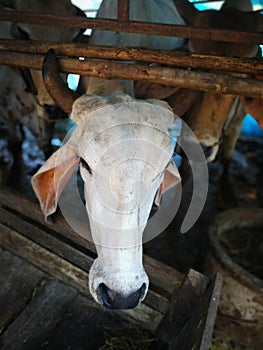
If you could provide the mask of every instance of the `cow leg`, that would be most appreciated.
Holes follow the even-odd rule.
[[[22,145],[24,138],[24,131],[22,125],[16,120],[11,112],[9,112],[7,125],[8,141],[8,149],[14,158],[14,162],[17,158],[17,157],[21,156],[22,149]]]
[[[235,112],[232,118],[226,127],[224,133],[222,143],[220,147],[219,154],[219,160],[222,166],[222,173],[219,179],[219,202],[220,206],[233,206],[235,203],[235,197],[234,193],[233,186],[230,181],[229,174],[229,170],[232,159],[233,154],[237,140],[239,136],[243,121],[246,113],[240,101],[238,101],[238,105],[236,107]]]

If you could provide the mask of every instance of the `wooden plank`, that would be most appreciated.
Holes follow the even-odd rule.
[[[128,323],[125,319],[121,318],[117,313],[105,312],[104,308],[98,308],[93,304],[89,303],[87,299],[80,295],[78,295],[75,299],[63,309],[63,313],[59,320],[47,336],[42,344],[42,347],[47,350],[62,349],[100,349],[105,343],[105,333],[114,332]]]
[[[174,298],[170,305],[169,310],[162,320],[156,332],[157,336],[163,343],[167,344],[169,350],[175,349],[186,350],[207,350],[209,349],[216,312],[219,300],[219,296],[222,283],[221,276],[211,280],[196,272],[191,269],[181,288],[175,293]]]
[[[22,234],[39,245],[46,248],[60,257],[61,257],[85,271],[88,272],[94,260],[95,254],[93,254],[89,251],[80,251],[78,248],[64,242],[57,237],[54,232],[44,230],[45,227],[38,227],[31,222],[24,220],[16,214],[8,211],[0,207],[0,222]]]
[[[3,333],[0,342],[1,349],[41,349],[39,348],[51,349],[82,348],[83,344],[88,344],[89,349],[99,349],[105,342],[105,333],[110,330],[115,332],[129,323],[116,312],[107,312],[84,296],[80,295],[72,288],[51,279],[47,278],[39,283],[37,287],[31,295],[24,310],[19,310],[18,316]],[[30,268],[37,270],[33,266],[6,251],[5,253],[10,259],[1,260],[1,267],[6,268],[7,265],[18,274],[22,272],[19,279],[25,286],[30,281]],[[7,295],[1,294],[0,306],[4,301],[9,309],[14,304],[17,308],[17,301]],[[19,284],[13,284],[17,294],[21,293]],[[1,290],[6,287],[8,282],[4,281]],[[25,269],[29,274],[23,273]],[[11,273],[7,269],[6,274]],[[24,297],[22,292],[20,298]]]
[[[214,327],[220,296],[223,282],[223,278],[221,274],[217,274],[214,280],[211,285],[212,287],[212,291],[210,299],[210,305],[209,305],[205,324],[203,328],[204,328],[202,335],[201,343],[200,345],[200,349],[208,349],[208,347],[211,342],[212,334]]]
[[[53,253],[35,243],[4,225],[0,223],[0,245],[9,250],[30,261],[35,265],[56,278],[73,287],[87,296],[91,298],[88,287],[88,273],[79,268]],[[154,331],[158,325],[163,315],[158,311],[153,309],[145,304],[140,304],[136,309],[119,311],[119,313],[128,319],[139,322],[145,327],[151,331]]]
[[[121,63],[109,61],[89,60],[81,60],[70,58],[59,58],[59,67],[61,72],[77,74],[104,79],[124,79],[138,81],[145,81],[152,82],[169,86],[183,87],[183,88],[214,92],[220,94],[227,94],[250,97],[263,98],[263,82],[259,80],[248,78],[237,77],[221,73],[206,72],[175,68],[125,63]],[[0,51],[0,63],[6,65],[37,70],[42,70],[44,56],[23,53]]]
[[[36,288],[44,278],[45,274],[31,265],[17,257],[5,250],[0,256],[0,267],[1,265],[0,278],[0,335],[11,322],[26,306],[29,302]]]
[[[87,285],[88,281],[88,273],[68,262],[62,258],[24,237],[15,231],[0,223],[0,245],[34,264],[34,265],[58,279],[74,287],[89,296],[89,290]]]
[[[59,256],[88,273],[91,265],[93,263],[94,259],[87,254],[82,252],[68,244],[58,239],[47,232],[39,228],[36,229],[36,226],[24,220],[20,217],[0,207],[0,222],[20,233],[34,242]],[[155,287],[161,283],[163,278],[168,278],[168,273],[171,281],[171,273],[169,274],[169,272],[174,269],[169,268],[164,265],[164,277],[162,273],[161,265],[157,264],[155,260],[148,258],[148,262],[155,266],[154,271],[159,270],[158,276],[159,274],[163,277],[151,280],[152,284],[145,301],[145,304],[160,312],[165,313],[168,307],[168,301],[172,292],[172,288],[170,294],[165,290],[159,287],[157,292],[153,291]],[[171,289],[174,284],[171,282]]]
[[[96,254],[95,246],[90,241],[86,240],[75,232],[60,215],[56,215],[55,219],[52,222],[52,219],[47,222],[45,220],[43,214],[40,209],[39,204],[35,196],[30,198],[25,196],[10,188],[0,185],[0,203],[3,208],[9,209],[14,211],[16,215],[24,216],[26,218],[33,220],[36,225],[39,224],[47,230],[52,230],[57,233],[58,236],[65,237],[69,240],[82,248],[86,248]]]
[[[176,289],[183,283],[184,275],[169,266],[146,255],[144,255],[143,258],[145,268],[150,277],[150,282],[154,285],[158,286],[160,290],[166,291],[169,295],[173,294]]]
[[[57,281],[51,281],[42,287],[32,301],[26,308],[8,328],[1,338],[0,347],[3,350],[9,350],[40,349],[40,346],[44,341],[50,331],[54,326],[59,318],[64,307],[72,301],[76,295],[76,291],[72,288],[68,287]]]
[[[19,40],[0,40],[0,50],[7,51],[14,51],[22,53],[40,54],[44,54],[52,47],[58,56],[64,56],[79,57],[124,61],[137,61],[160,64],[169,66],[200,69],[216,71],[223,71],[256,75],[262,74],[263,66],[263,60],[256,58],[240,58],[216,56],[196,54],[178,50],[169,51],[165,50],[157,50],[141,48],[129,47],[95,46],[90,46],[85,44],[77,43],[41,41]]]

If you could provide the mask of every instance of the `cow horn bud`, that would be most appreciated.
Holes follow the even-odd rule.
[[[70,115],[74,101],[80,96],[68,88],[67,84],[65,83],[60,75],[59,70],[59,66],[57,58],[54,49],[50,49],[46,54],[43,62],[42,73],[43,78],[46,88],[54,102],[65,112]]]

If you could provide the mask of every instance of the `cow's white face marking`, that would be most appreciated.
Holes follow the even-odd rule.
[[[81,159],[81,175],[84,181],[86,207],[89,217],[92,236],[97,248],[98,257],[95,261],[90,271],[90,289],[94,299],[101,303],[98,288],[102,283],[115,292],[126,297],[146,285],[141,300],[146,295],[148,284],[148,278],[144,270],[142,262],[142,235],[157,191],[163,178],[164,171],[173,153],[173,145],[167,130],[174,120],[173,113],[167,108],[162,108],[155,102],[146,102],[134,100],[127,95],[120,94],[109,98],[112,103],[105,103],[105,98],[91,97],[84,95],[75,102],[71,118],[77,120],[78,126],[72,138],[76,143],[77,152]]]

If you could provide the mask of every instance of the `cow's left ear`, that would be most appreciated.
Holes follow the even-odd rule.
[[[160,204],[161,198],[164,192],[168,190],[179,183],[180,183],[181,179],[179,172],[174,162],[172,161],[171,161],[165,171],[163,180],[156,194],[155,201],[155,203],[158,207]]]
[[[58,200],[61,193],[66,184],[74,172],[79,163],[79,158],[76,153],[74,146],[70,144],[66,144],[61,147],[49,158],[32,178],[32,186],[38,199],[40,203],[41,209],[44,215],[45,215],[45,219],[56,211]]]

